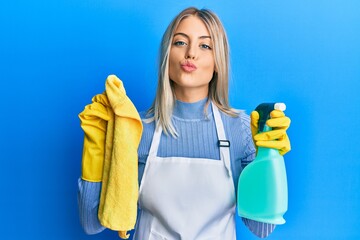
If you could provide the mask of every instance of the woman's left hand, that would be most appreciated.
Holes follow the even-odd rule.
[[[278,149],[280,154],[283,155],[290,151],[291,149],[290,141],[286,132],[290,125],[291,121],[289,117],[285,116],[284,112],[279,110],[273,110],[270,114],[271,118],[267,120],[266,124],[273,129],[271,131],[258,133],[258,125],[259,115],[257,111],[253,111],[250,116],[251,120],[251,129],[254,142],[256,147],[264,147]]]

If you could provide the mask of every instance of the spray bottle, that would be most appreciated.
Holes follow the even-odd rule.
[[[238,214],[243,217],[262,222],[276,224],[284,224],[285,220],[283,216],[287,210],[288,206],[288,197],[287,180],[284,159],[277,149],[258,147],[256,157],[249,165],[245,167],[240,176],[238,184]],[[281,103],[262,103],[255,109],[259,114],[259,132],[271,131],[271,128],[265,124],[270,117],[270,112],[275,109],[284,111],[286,108],[285,104]]]

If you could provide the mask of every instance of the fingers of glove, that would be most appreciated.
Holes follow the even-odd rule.
[[[271,118],[275,118],[284,117],[285,115],[286,114],[282,111],[280,110],[274,110],[270,112],[270,116]]]
[[[283,116],[284,117],[272,118],[266,121],[266,125],[267,125],[272,128],[276,128],[287,129],[289,128],[291,121],[289,117]]]
[[[291,120],[290,119],[289,117],[285,116],[284,112],[279,110],[274,110],[270,112],[270,116],[271,118],[267,120],[266,124],[270,127],[275,128],[283,128],[287,129],[290,125]]]
[[[110,119],[107,108],[101,104],[96,102],[94,103],[86,105],[84,111],[79,114],[81,121],[91,120],[92,121],[94,119],[99,118],[103,119],[107,121]]]
[[[257,141],[265,141],[281,139],[285,137],[286,135],[286,130],[284,129],[275,129],[277,130],[273,130],[266,132],[259,133],[254,136],[254,140]]]
[[[259,113],[257,111],[253,111],[253,113],[252,111],[250,115],[251,123],[251,131],[253,136],[257,135],[258,129]]]
[[[257,147],[264,147],[269,148],[278,149],[280,154],[283,155],[290,151],[291,149],[291,145],[288,136],[286,135],[280,140],[262,141],[256,141],[255,143]]]
[[[280,149],[286,146],[285,145],[285,144],[280,141],[272,140],[274,141],[256,141],[256,146],[261,147],[271,148],[276,149]]]
[[[285,135],[283,139],[281,140],[284,144],[284,147],[279,150],[280,154],[283,155],[284,155],[291,150],[291,146],[290,141],[288,137],[288,135]]]
[[[290,145],[288,145],[288,142],[280,141],[257,141],[256,144],[258,147],[262,147],[271,148],[279,150],[279,153],[282,155],[286,154],[289,150],[290,152]]]

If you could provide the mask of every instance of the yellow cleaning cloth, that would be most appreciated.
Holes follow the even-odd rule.
[[[98,134],[93,141],[97,142],[105,140],[104,161],[102,175],[102,187],[98,215],[101,224],[110,229],[118,231],[121,238],[129,238],[127,232],[134,228],[136,221],[138,193],[138,161],[137,150],[142,134],[142,125],[139,114],[131,101],[127,96],[121,80],[114,75],[109,75],[106,81],[106,89],[104,94],[100,94],[94,97],[92,105],[100,104],[104,107],[87,107],[95,113],[92,126],[97,127],[101,121],[107,120],[106,135]],[[96,112],[97,109],[102,111]],[[103,115],[107,112],[107,116]]]
[[[140,141],[142,133],[142,125],[140,117],[135,107],[131,101],[126,95],[122,82],[114,75],[110,75],[106,81],[106,94],[110,103],[114,115],[109,119],[107,127],[105,149],[105,157],[102,182],[102,188],[98,215],[101,224],[109,229],[120,231],[119,235],[123,238],[127,238],[126,232],[134,228],[136,221],[138,193],[138,158],[137,151]]]

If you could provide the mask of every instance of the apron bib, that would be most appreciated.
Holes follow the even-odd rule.
[[[162,132],[161,125],[156,128],[151,145],[140,187],[139,196],[139,204],[141,213],[134,237],[135,240],[236,240],[235,227],[235,192],[230,165],[230,159],[229,146],[221,146],[227,143],[223,125],[218,108],[212,103],[212,105],[216,128],[219,141],[221,160],[217,160],[202,158],[168,157],[156,157]]]

